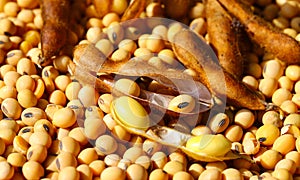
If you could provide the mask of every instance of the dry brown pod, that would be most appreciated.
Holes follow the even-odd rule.
[[[177,19],[181,18],[186,17],[193,2],[193,0],[162,0],[163,5],[164,3],[165,8],[166,9],[164,9],[167,16],[173,19]]]
[[[224,69],[237,78],[241,79],[243,72],[243,59],[240,52],[238,40],[238,33],[233,26],[234,21],[232,17],[228,13],[217,1],[213,0],[205,0],[205,11],[208,25],[207,28],[207,33],[208,31],[210,45],[212,46],[215,51],[217,55],[221,65]]]
[[[67,41],[68,25],[69,21],[70,7],[70,1],[66,0],[42,0],[41,3],[42,15],[44,23],[41,32],[41,44],[42,54],[43,58],[40,59],[40,64],[45,64],[51,62],[50,59],[53,56],[58,55],[59,52],[63,47]]]
[[[266,50],[266,51],[271,53],[278,58],[283,61],[289,64],[298,64],[300,63],[299,59],[300,55],[300,44],[293,38],[281,32],[280,30],[273,26],[262,18],[254,14],[251,9],[248,5],[239,0],[218,0],[222,5],[244,25],[247,32],[251,39],[252,39],[258,44]]]
[[[126,21],[131,19],[138,18],[142,12],[143,12],[146,7],[147,3],[147,0],[134,0],[128,7],[125,11],[121,19],[121,21]]]
[[[214,52],[208,48],[205,49],[207,45],[205,41],[199,36],[193,32],[187,29],[183,29],[174,36],[174,42],[172,42],[174,52],[179,60],[184,66],[193,70],[197,73],[196,79],[205,85],[211,92],[214,95],[220,99],[224,99],[225,95],[227,98],[227,102],[231,105],[248,108],[254,110],[266,110],[266,104],[257,93],[235,78],[225,70],[222,69],[218,63],[218,61],[214,54]],[[202,49],[198,47],[203,47],[205,50]]]

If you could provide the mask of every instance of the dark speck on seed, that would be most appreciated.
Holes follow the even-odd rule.
[[[46,77],[49,77],[49,75],[48,71],[45,71],[44,74]]]
[[[181,109],[182,109],[188,106],[190,104],[187,102],[183,102],[179,104],[178,105],[177,107]]]
[[[116,32],[113,32],[112,37],[115,42],[117,38],[117,36]]]
[[[234,151],[238,153],[240,153],[238,145],[235,145],[234,147]]]
[[[59,159],[56,159],[56,165],[58,170],[60,170],[60,164]]]
[[[48,125],[44,124],[43,123],[43,127],[48,133],[50,129],[49,129]]]
[[[106,152],[106,149],[102,147],[96,147],[102,152]]]
[[[80,108],[76,105],[71,105],[67,107],[70,107],[68,108],[74,109],[78,109]]]
[[[266,137],[262,137],[257,140],[262,143],[262,142],[266,141]]]
[[[225,119],[222,119],[218,124],[219,127],[223,126],[225,123],[226,122]]]
[[[61,141],[59,143],[59,149],[62,150],[63,149],[63,145]]]
[[[33,151],[29,151],[27,155],[27,158],[30,159],[33,153]]]
[[[93,109],[92,107],[88,107],[87,109],[90,113],[91,111],[92,113]]]
[[[26,113],[25,112],[24,117],[28,118],[32,118],[33,117],[33,113],[29,112],[30,113]]]
[[[153,152],[154,148],[152,147],[148,149],[147,152],[149,154],[151,154]]]
[[[8,53],[6,57],[8,57],[6,58],[12,57],[16,54],[14,53],[9,53],[9,55]]]
[[[22,130],[22,133],[26,133],[31,131],[31,129],[30,128],[26,128]]]
[[[104,104],[104,100],[101,98],[100,97],[98,102],[101,104]]]

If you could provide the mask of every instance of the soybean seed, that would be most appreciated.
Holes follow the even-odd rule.
[[[71,153],[62,151],[63,152],[60,152],[57,156],[55,160],[55,165],[58,170],[60,170],[64,169],[64,168],[69,166],[74,167],[76,167],[78,162],[77,161],[76,157]]]
[[[19,92],[17,96],[18,101],[20,105],[24,108],[27,108],[35,106],[37,103],[37,98],[33,92],[31,90],[27,89],[24,89],[20,91]]]
[[[226,138],[232,142],[238,142],[242,139],[243,133],[243,128],[241,126],[237,125],[233,125],[229,126],[225,131],[224,134]]]
[[[118,91],[122,92],[129,95],[138,96],[140,95],[140,88],[137,83],[130,79],[127,79],[123,78],[118,80],[115,82],[114,88]]]
[[[93,175],[92,171],[89,166],[85,164],[83,164],[79,165],[76,169],[79,173],[80,177],[79,179],[92,179]]]
[[[106,135],[102,135],[96,139],[95,145],[96,147],[101,153],[106,154],[110,154],[116,151],[118,146],[117,142],[116,141],[112,136]]]
[[[69,136],[76,140],[78,142],[79,142],[80,145],[83,146],[87,144],[88,142],[88,140],[84,133],[84,129],[81,127],[76,127],[71,130],[70,131],[68,135]]]
[[[30,59],[26,58],[22,58],[18,61],[16,69],[18,73],[22,75],[33,75],[37,73],[37,70],[34,64]]]
[[[31,107],[27,108],[22,111],[21,118],[22,121],[25,125],[32,126],[39,120],[41,119],[45,119],[47,118],[46,114],[42,109],[34,107]]]
[[[168,162],[164,165],[163,170],[167,173],[172,177],[174,176],[174,174],[180,171],[184,171],[185,169],[184,165],[180,162],[176,161],[170,161]]]
[[[78,171],[77,169],[76,171],[76,168],[71,166],[67,166],[67,167],[62,168],[58,175],[58,179],[71,179],[78,180],[80,179],[80,175]]]
[[[22,108],[16,99],[12,98],[6,98],[6,100],[5,98],[1,104],[1,109],[5,116],[9,118],[16,119],[20,118],[22,112]]]
[[[96,161],[92,161],[89,165],[89,166],[91,169],[94,176],[99,176],[106,167],[105,168],[105,164],[104,161],[100,160],[94,160]]]
[[[65,137],[63,137],[59,143],[59,147],[60,151],[70,152],[71,153],[75,156],[77,156],[79,154],[80,150],[80,144],[75,140],[71,137],[67,136]]]
[[[217,169],[213,168],[211,169],[207,169],[202,172],[199,177],[198,180],[213,179],[220,180],[222,179],[222,175],[220,171]]]
[[[137,158],[141,156],[143,153],[143,151],[141,147],[134,146],[126,150],[124,154],[123,155],[123,159],[127,159],[131,161],[133,163],[135,162]]]
[[[137,47],[136,43],[132,40],[130,39],[125,39],[121,41],[118,45],[119,49],[122,49],[132,54],[133,54]]]
[[[1,87],[0,92],[1,93],[0,96],[1,99],[12,98],[16,99],[17,97],[17,91],[15,87],[7,85],[8,86],[5,86]]]
[[[50,136],[53,136],[55,132],[55,128],[51,122],[46,119],[41,119],[37,121],[36,122],[34,125],[34,132],[42,131],[45,132],[49,133]]]
[[[222,179],[227,180],[233,179],[233,178],[237,180],[241,180],[245,178],[242,175],[239,170],[232,168],[228,168],[222,171]]]
[[[19,77],[17,81],[16,82],[16,89],[19,93],[22,90],[27,89],[33,91],[34,91],[35,87],[35,82],[33,78],[31,76],[27,75],[22,75],[24,76]]]
[[[72,126],[76,121],[76,117],[74,111],[70,108],[69,108],[65,107],[67,108],[62,108],[56,111],[53,115],[53,122],[52,120],[53,125],[54,125],[61,128],[67,128]]]
[[[283,68],[281,64],[278,60],[269,60],[271,61],[267,61],[264,66],[263,71],[263,77],[265,78],[269,77],[270,78],[279,79],[283,74]]]
[[[167,180],[169,179],[169,175],[164,171],[161,169],[154,169],[154,170],[150,172],[149,176],[149,180]]]
[[[300,78],[300,66],[296,65],[290,65],[286,68],[285,72],[286,76],[293,81],[298,81]]]
[[[276,164],[282,159],[282,155],[277,151],[273,150],[267,150],[261,155],[260,160],[260,162],[263,168],[267,169],[271,169],[275,168]]]
[[[99,94],[93,87],[89,86],[84,86],[79,90],[78,94],[78,98],[82,103],[85,106],[83,107],[93,106],[97,104],[97,101],[99,97]]]
[[[119,180],[124,180],[126,179],[126,175],[125,171],[118,167],[112,166],[113,167],[109,167],[105,169],[104,169],[100,175],[100,179],[104,179]]]
[[[164,165],[167,163],[168,159],[165,153],[161,151],[157,151],[159,152],[155,152],[151,157],[151,161],[153,162],[154,169],[155,168],[163,169]]]
[[[35,161],[28,161],[25,163],[24,164],[22,168],[22,172],[25,178],[28,179],[40,179],[44,174],[44,169],[41,164]]]
[[[123,39],[124,35],[124,31],[122,26],[117,22],[113,22],[111,23],[110,23],[107,29],[107,32],[109,40],[114,44],[119,44],[119,42]]]
[[[47,153],[47,148],[44,146],[39,144],[35,144],[30,147],[29,148],[26,154],[27,161],[28,160],[32,160],[37,162],[42,163],[44,162],[47,156],[48,152]]]
[[[263,114],[262,119],[262,123],[265,124],[272,124],[278,127],[282,127],[283,123],[280,117],[280,114],[276,111],[271,111],[273,110],[269,111],[268,111]]]
[[[106,129],[106,127],[102,119],[97,117],[90,117],[86,119],[85,118],[84,125],[84,132],[87,138],[95,140],[96,139],[101,135],[105,133]]]
[[[209,120],[208,125],[208,126],[212,131],[216,133],[220,133],[224,131],[228,126],[229,124],[229,120],[228,116],[224,113],[219,113],[217,114]]]
[[[292,93],[286,89],[282,88],[277,89],[273,94],[272,97],[272,101],[275,105],[280,106],[283,102],[287,100],[291,100],[292,98]]]
[[[267,124],[258,128],[257,132],[256,133],[256,139],[258,139],[258,141],[264,145],[272,145],[277,138],[279,137],[279,132],[280,134],[278,127],[272,124]]]
[[[291,151],[295,148],[295,139],[293,135],[289,134],[285,134],[280,136],[274,141],[272,148],[273,149],[279,152],[284,155]]]
[[[8,163],[10,162],[4,161],[0,161],[0,178],[3,179],[11,179],[13,177],[14,173],[14,168]]]
[[[286,169],[292,174],[294,174],[296,170],[296,166],[297,167],[295,162],[293,160],[289,159],[283,159],[279,161],[276,165],[274,169],[276,170],[277,169]]]
[[[133,164],[131,165],[127,168],[126,173],[128,179],[137,179],[146,180],[148,176],[148,174],[145,168],[142,166],[138,164]]]
[[[293,179],[292,174],[286,169],[280,168],[282,169],[276,169],[272,172],[272,176],[275,178],[280,179]]]
[[[117,154],[110,154],[106,155],[104,159],[104,164],[105,162],[106,166],[117,166],[121,159],[121,157]]]
[[[79,153],[77,159],[78,157],[78,162],[82,164],[84,163],[85,164],[89,164],[94,161],[98,159],[98,155],[95,149],[93,148],[87,148],[83,150]]]
[[[29,144],[32,145],[38,144],[41,145],[46,146],[48,149],[51,145],[52,141],[51,137],[47,132],[41,131],[36,131],[38,132],[34,132],[30,137],[29,140]]]
[[[195,99],[191,96],[186,94],[182,94],[177,96],[171,100],[168,106],[168,109],[178,112],[188,113],[192,111],[194,111],[193,110],[195,106]]]
[[[244,129],[249,129],[247,128],[251,127],[255,120],[255,116],[254,115],[250,110],[246,109],[242,109],[240,110],[236,113],[234,118],[234,122],[239,125]]]
[[[95,47],[101,51],[106,57],[110,56],[111,54],[114,50],[114,48],[112,42],[107,39],[102,39],[98,41],[95,45]]]

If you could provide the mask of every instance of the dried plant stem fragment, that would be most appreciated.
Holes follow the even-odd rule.
[[[218,59],[214,58],[214,54],[212,50],[210,51],[208,50],[202,51],[201,48],[207,45],[205,41],[200,39],[202,38],[191,31],[184,29],[179,32],[175,35],[173,45],[173,49],[176,55],[182,64],[191,69],[195,71],[197,75],[196,79],[205,85],[209,89],[211,93],[217,97],[221,97],[220,99],[225,96],[227,97],[227,102],[231,105],[248,108],[254,110],[264,110],[266,107],[265,103],[256,92],[250,89],[245,85],[241,82],[236,79],[230,74],[226,71],[222,69],[218,63]]]
[[[233,26],[233,19],[219,3],[218,1],[214,0],[206,0],[205,2],[206,12],[205,10],[208,26],[207,32],[208,30],[210,44],[212,45],[218,57],[220,63],[223,68],[228,72],[239,79],[241,79],[243,72],[243,60],[239,49],[238,38],[238,33]]]
[[[256,15],[252,12],[250,7],[244,4],[238,0],[219,0],[220,3],[233,15],[238,18],[241,23],[245,26],[247,32],[251,39],[252,39],[267,51],[273,54],[278,58],[283,61],[289,64],[298,64],[300,63],[299,59],[300,55],[300,44],[296,40],[289,36],[283,33],[278,29],[273,26],[262,18]]]
[[[60,51],[66,43],[67,39],[68,26],[70,10],[70,0],[42,0],[41,3],[42,15],[44,23],[41,32],[41,42],[42,56],[40,64],[45,64],[49,63],[52,57],[58,55]]]

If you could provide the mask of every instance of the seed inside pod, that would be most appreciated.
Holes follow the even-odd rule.
[[[113,101],[111,107],[111,111],[113,114],[113,116],[126,125],[140,129],[147,129],[150,125],[150,120],[148,116],[146,111],[142,105],[134,99],[130,97],[125,96],[121,96]]]

